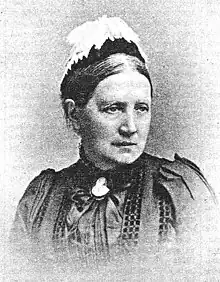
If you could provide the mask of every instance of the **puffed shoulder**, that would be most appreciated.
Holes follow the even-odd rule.
[[[30,197],[37,194],[41,197],[43,192],[44,193],[48,191],[47,190],[46,188],[50,186],[48,185],[53,179],[56,173],[54,169],[53,169],[47,168],[49,169],[43,170],[41,171],[39,175],[34,178],[30,183],[25,191],[23,196],[20,201],[20,202],[24,200],[24,198]]]
[[[12,242],[17,241],[18,236],[22,236],[23,240],[25,240],[26,236],[30,233],[30,229],[34,220],[36,217],[36,213],[51,189],[52,189],[52,185],[55,174],[55,170],[51,169],[46,169],[48,170],[43,170],[40,174],[33,179],[28,186],[19,202],[16,213],[10,236],[10,241]]]
[[[168,189],[171,194],[178,194],[175,196],[180,196],[182,193],[182,191],[178,191],[178,187],[182,185],[176,185],[174,189],[172,183],[177,182],[181,183],[185,187],[187,199],[189,198],[194,201],[206,197],[210,198],[213,203],[217,204],[217,198],[212,188],[209,184],[204,176],[198,166],[191,161],[185,158],[181,157],[176,153],[174,156],[174,161],[170,161],[168,160],[162,159],[163,161],[159,169],[159,176],[158,181],[162,184]]]
[[[212,230],[211,235],[215,229],[215,234],[218,234],[219,218],[219,207],[217,198],[212,188],[208,183],[198,166],[189,160],[181,157],[176,153],[173,161],[162,159],[161,164],[154,177],[155,179],[157,193],[161,193],[157,191],[164,191],[169,197],[175,212],[175,219],[177,230],[179,230],[179,234],[183,234],[189,231],[190,232],[193,230],[195,234]]]

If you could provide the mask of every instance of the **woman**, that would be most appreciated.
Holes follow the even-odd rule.
[[[57,172],[52,169],[45,170],[31,182],[18,205],[11,238],[18,247],[26,248],[30,252],[38,252],[48,257],[59,257],[63,260],[75,259],[86,260],[108,259],[133,250],[137,247],[148,249],[154,246],[169,246],[192,240],[200,241],[207,236],[209,224],[217,209],[215,195],[197,166],[189,160],[179,157],[176,153],[174,161],[159,158],[143,153],[150,126],[151,114],[152,85],[146,64],[146,57],[139,44],[137,36],[121,19],[104,17],[94,22],[88,22],[73,30],[68,37],[73,46],[61,85],[61,98],[67,122],[81,138],[79,161],[74,164]],[[212,223],[211,230],[216,227]]]

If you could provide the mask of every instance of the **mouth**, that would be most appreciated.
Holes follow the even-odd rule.
[[[124,142],[113,142],[112,144],[116,147],[126,147],[133,146],[137,145],[137,143],[122,141]]]

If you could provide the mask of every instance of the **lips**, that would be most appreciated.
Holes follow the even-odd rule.
[[[125,147],[134,146],[138,144],[136,143],[124,141],[120,142],[113,142],[112,144],[117,147]]]

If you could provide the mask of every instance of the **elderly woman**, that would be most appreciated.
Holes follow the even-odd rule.
[[[175,154],[173,162],[144,153],[145,146],[149,131],[151,115],[152,84],[146,64],[146,57],[139,44],[138,37],[121,19],[104,17],[94,22],[88,22],[73,30],[68,37],[73,46],[61,85],[61,98],[67,122],[80,137],[80,158],[75,164],[56,172],[52,169],[44,170],[31,182],[19,203],[11,235],[14,244],[31,252],[37,251],[45,256],[84,260],[90,257],[94,260],[114,257],[122,253],[130,252],[138,247],[147,249],[152,246],[163,246],[167,244],[174,244],[194,238],[201,240],[202,233],[209,224],[215,209],[215,195],[197,166],[190,161]]]

